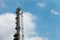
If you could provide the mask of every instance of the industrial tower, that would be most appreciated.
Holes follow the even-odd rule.
[[[16,31],[16,32],[14,36],[14,40],[24,40],[24,35],[23,24],[23,13],[20,7],[18,7],[16,11],[16,29],[15,27]]]

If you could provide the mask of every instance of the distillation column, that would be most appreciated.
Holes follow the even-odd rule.
[[[23,13],[20,7],[18,7],[16,11],[16,29],[15,27],[16,31],[16,32],[14,36],[15,37],[14,40],[24,40],[24,35],[23,24]]]

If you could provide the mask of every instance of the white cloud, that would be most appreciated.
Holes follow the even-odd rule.
[[[48,40],[48,38],[41,37],[37,36],[29,38],[25,38],[25,40]]]
[[[53,9],[52,8],[51,13],[52,13],[56,15],[60,15],[60,13],[57,11]]]
[[[41,7],[45,7],[45,5],[47,4],[43,3],[39,2],[41,3],[36,4]]]
[[[6,13],[1,15],[0,16],[0,40],[13,40],[14,37],[13,36],[15,33],[16,32],[14,28],[16,27],[15,22],[16,20],[15,19],[16,15],[12,13]],[[25,40],[38,40],[36,39],[41,40],[48,40],[48,38],[37,36],[35,36],[39,33],[35,32],[35,28],[36,26],[34,20],[36,19],[34,15],[33,15],[29,12],[24,12],[23,16],[24,14],[24,21],[23,19],[24,24],[24,28]],[[28,37],[31,35],[36,35],[33,37]]]

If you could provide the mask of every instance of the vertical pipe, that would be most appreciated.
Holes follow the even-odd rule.
[[[15,37],[14,40],[20,40],[20,13],[19,13],[21,9],[18,7],[16,11],[16,29],[15,27],[16,31],[16,32],[14,36]]]

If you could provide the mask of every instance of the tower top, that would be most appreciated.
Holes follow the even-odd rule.
[[[21,11],[21,7],[18,7],[16,11],[16,13],[19,13]]]
[[[20,11],[21,9],[21,7],[19,7],[16,9]]]

